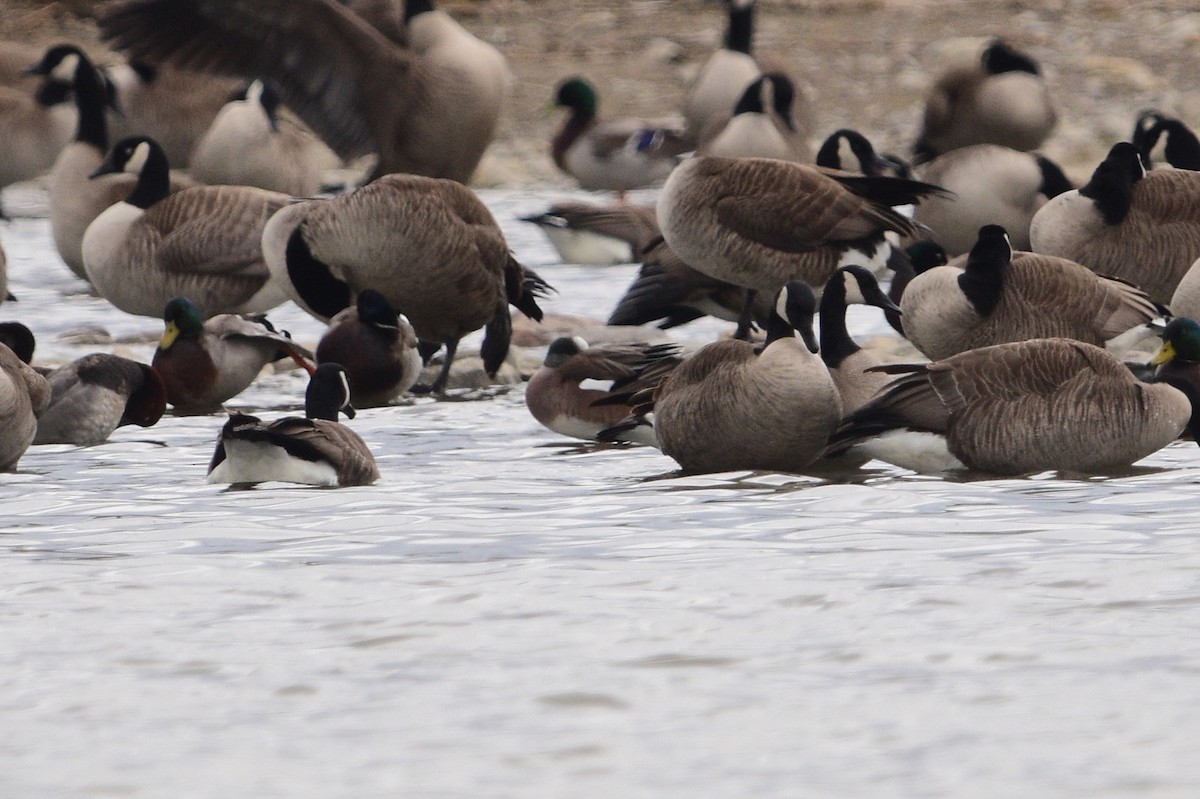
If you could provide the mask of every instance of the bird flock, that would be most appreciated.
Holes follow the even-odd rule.
[[[692,80],[678,113],[658,120],[602,114],[598,86],[583,75],[562,75],[548,99],[563,115],[546,154],[584,190],[616,194],[606,203],[560,203],[530,217],[569,263],[641,263],[607,325],[672,328],[709,315],[737,323],[732,335],[688,351],[673,343],[555,339],[524,389],[528,410],[539,423],[566,437],[654,446],[686,471],[771,470],[828,475],[857,471],[874,458],[920,472],[1102,473],[1123,468],[1195,430],[1200,404],[1200,199],[1200,142],[1183,121],[1156,109],[1142,113],[1081,186],[1039,151],[1060,122],[1053,94],[1037,61],[1013,42],[993,38],[971,63],[950,65],[932,82],[906,154],[881,153],[853,127],[819,137],[811,97],[786,63],[754,52],[755,0],[724,0],[725,37]],[[12,131],[0,163],[0,186],[45,176],[54,244],[65,266],[121,312],[163,319],[164,331],[150,365],[99,352],[55,368],[31,364],[36,339],[21,322],[0,322],[0,469],[11,470],[33,443],[99,444],[121,424],[154,425],[167,414],[217,416],[209,481],[239,484],[279,480],[326,486],[368,485],[381,478],[368,444],[340,419],[411,393],[445,396],[461,339],[482,329],[482,367],[494,375],[508,358],[516,314],[539,323],[551,285],[515,258],[495,218],[468,184],[503,119],[514,80],[503,54],[426,0],[124,0],[103,10],[97,33],[123,60],[112,64],[70,41],[36,52],[23,45],[0,46],[0,124]],[[223,407],[279,360],[309,373],[304,415],[265,420]],[[854,341],[845,322],[850,304],[878,307],[912,356],[902,361]],[[264,315],[288,301],[329,326],[312,352]],[[653,206],[627,203],[626,191],[657,188]],[[440,350],[443,364],[427,385],[419,375]],[[354,175],[349,185],[325,181],[334,173]]]

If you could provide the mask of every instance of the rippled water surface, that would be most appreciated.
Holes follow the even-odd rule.
[[[102,447],[32,447],[15,474],[0,476],[7,567],[1,576],[0,795],[8,797],[756,797],[1196,796],[1200,687],[1200,450],[1180,442],[1119,477],[944,481],[880,466],[844,483],[760,472],[683,477],[655,450],[582,447],[541,428],[526,411],[521,387],[466,401],[431,401],[361,412],[353,424],[376,452],[383,478],[375,487],[327,490],[271,484],[236,492],[203,480],[221,418],[166,418],[153,429],[122,428]],[[22,217],[0,229],[18,302],[0,307],[0,318],[25,320],[39,336],[39,359],[61,360],[97,349],[55,339],[87,325],[152,342],[161,324],[123,314],[87,293],[55,255],[45,219]],[[547,310],[603,316],[636,269],[561,267],[537,230],[516,220],[548,203],[541,193],[485,192],[518,255],[559,288]],[[275,414],[300,407],[304,381],[294,373],[267,377],[231,404]],[[321,326],[292,307],[271,314],[302,341],[315,341]],[[45,212],[33,191],[6,204],[16,213]],[[154,343],[132,343],[117,350],[149,360]],[[866,312],[854,318],[860,333],[885,329]]]

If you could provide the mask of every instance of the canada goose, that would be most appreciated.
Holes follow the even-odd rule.
[[[880,363],[879,359],[859,346],[850,336],[846,326],[845,315],[849,304],[873,305],[886,311],[900,312],[900,308],[884,294],[875,277],[863,267],[850,265],[839,268],[825,285],[820,301],[819,312],[820,355],[832,378],[841,400],[843,415],[847,415],[870,400],[889,379],[886,375],[865,371]]]
[[[1007,230],[1015,249],[1030,250],[1029,227],[1034,214],[1050,199],[1074,187],[1058,165],[1043,156],[993,144],[980,144],[954,149],[927,162],[919,171],[920,180],[946,188],[950,195],[931,197],[914,210],[914,221],[928,228],[932,237],[952,255],[968,252],[975,242],[979,228],[988,224],[1000,225]]]
[[[573,177],[582,189],[616,191],[623,198],[625,191],[658,184],[665,180],[678,161],[678,155],[686,148],[676,139],[676,135],[653,122],[634,118],[602,118],[598,116],[598,97],[594,86],[583,78],[572,76],[558,85],[554,103],[571,111],[551,141],[551,154],[556,165],[565,173]]]
[[[334,0],[183,0],[133,0],[119,5],[100,19],[102,36],[137,58],[252,78],[269,77],[283,87],[285,101],[343,160],[377,152],[378,160],[371,177],[400,172],[468,181],[491,140],[511,80],[506,61],[499,52],[426,3],[410,3],[406,11],[410,49],[399,47]]]
[[[892,260],[893,274],[888,287],[887,295],[892,302],[899,304],[908,283],[918,275],[936,266],[946,265],[949,260],[944,248],[935,241],[924,239],[914,242],[903,249],[903,256]],[[904,336],[904,331],[900,314],[890,310],[885,312],[885,317],[892,328]]]
[[[481,352],[487,373],[494,374],[506,356],[511,335],[510,303],[538,322],[543,317],[535,298],[550,288],[533,272],[522,267],[511,255],[503,234],[488,209],[470,189],[453,181],[410,175],[387,175],[353,192],[331,199],[292,204],[273,216],[263,232],[263,251],[274,278],[305,311],[325,321],[353,303],[357,294],[368,287],[378,290],[398,312],[406,314],[418,336],[423,357],[427,359],[443,344],[448,348],[443,368],[430,390],[443,390],[460,338],[473,331],[486,326]]]
[[[667,375],[653,392],[653,425],[663,452],[677,461],[686,471],[708,472],[741,469],[800,471],[816,460],[841,418],[841,405],[836,386],[819,356],[812,325],[817,300],[808,285],[791,281],[778,292],[763,345],[731,339],[711,343],[684,360]]]
[[[1072,339],[1050,338],[1000,344],[968,351],[930,364],[891,365],[877,368],[900,376],[881,395],[848,417],[831,440],[832,452],[858,445],[873,457],[920,471],[941,471],[958,468],[1012,475],[1049,470],[1088,473],[1105,472],[1124,467],[1171,443],[1190,422],[1193,407],[1186,393],[1170,385],[1141,383],[1120,360],[1102,348]],[[925,453],[917,460],[916,441]]]
[[[48,50],[34,70],[66,83],[73,91],[78,120],[74,140],[66,144],[57,155],[48,175],[48,190],[50,225],[56,247],[63,260],[75,275],[87,279],[82,256],[82,239],[89,224],[104,210],[128,197],[137,181],[137,176],[128,174],[110,174],[93,180],[88,177],[102,164],[110,148],[105,111],[110,102],[109,93],[99,72],[84,52],[74,45],[61,45]],[[171,193],[197,183],[189,177],[172,174],[169,189]]]
[[[1084,187],[1057,195],[1036,213],[1030,225],[1030,243],[1035,252],[1062,257],[1081,263],[1100,274],[1115,276],[1138,286],[1156,302],[1167,304],[1183,276],[1200,254],[1200,216],[1195,212],[1200,205],[1200,173],[1183,170],[1156,170],[1146,174],[1136,148],[1130,142],[1115,143]]]
[[[925,161],[956,148],[983,143],[993,143],[1024,151],[1034,150],[1042,145],[1057,124],[1057,114],[1053,100],[1036,61],[1028,55],[999,40],[994,40],[983,50],[978,64],[954,67],[943,73],[934,84],[926,100],[921,130],[913,150],[918,160]]]
[[[172,298],[186,296],[197,305],[203,318],[222,313],[254,313],[268,310],[288,299],[282,288],[272,282],[262,254],[262,230],[270,215],[291,201],[289,196],[248,186],[195,186],[169,195],[169,167],[163,151],[151,138],[133,137],[118,142],[92,177],[121,171],[137,175],[137,182],[129,197],[105,210],[88,226],[81,245],[86,274],[99,294],[127,313],[157,317]]]
[[[246,185],[298,196],[309,196],[319,192],[324,168],[336,166],[336,158],[309,129],[281,109],[280,92],[272,81],[256,80],[250,82],[221,109],[191,155],[190,172],[197,180],[208,184]]]
[[[188,69],[178,69],[165,63],[163,59],[131,59],[123,63],[106,65],[103,69],[116,111],[108,118],[113,140],[136,136],[147,136],[160,143],[171,165],[183,169],[190,167],[190,160],[196,146],[228,99],[238,90],[238,80],[230,78],[218,78]]]
[[[407,317],[399,315],[383,295],[374,289],[367,288],[359,292],[355,306],[343,310],[332,318],[328,329],[317,344],[316,363],[339,362],[346,370],[353,404],[359,408],[385,405],[416,384],[422,369],[422,359],[417,350],[417,337]]]
[[[697,150],[699,154],[726,157],[758,157],[810,163],[814,156],[807,136],[807,126],[801,128],[793,116],[795,89],[790,79],[782,73],[767,73],[756,78],[746,89],[734,108],[732,116],[722,129]]]
[[[222,314],[204,320],[195,304],[186,298],[173,298],[163,309],[164,331],[151,362],[166,386],[167,398],[177,415],[206,414],[218,410],[223,402],[238,395],[254,381],[266,365],[289,356],[311,373],[312,354],[293,342],[286,331],[278,331],[263,317],[250,317],[233,314]]]
[[[667,329],[707,315],[728,321],[738,321],[745,298],[742,287],[710,277],[686,264],[659,236],[643,253],[641,268],[609,316],[607,325],[636,326],[658,322],[658,328]],[[757,293],[753,301],[752,320],[764,325],[771,311],[771,299],[766,293]]]
[[[50,385],[44,377],[23,361],[6,346],[0,345],[0,471],[12,471],[20,458],[32,443],[36,432],[37,420],[49,404],[51,393]]]
[[[1145,168],[1152,169],[1152,154],[1160,140],[1164,142],[1163,155],[1166,161],[1171,167],[1200,172],[1200,141],[1192,130],[1179,119],[1154,110],[1149,110],[1141,113],[1136,121],[1131,142],[1138,150]]]
[[[1014,252],[1005,230],[990,224],[980,229],[976,244],[964,260],[929,269],[911,280],[900,299],[905,336],[928,358],[941,359],[966,350],[1006,342],[1036,338],[1065,337],[1099,345],[1155,318],[1160,310],[1143,292],[1124,282],[1098,276],[1084,266],[1065,259],[1033,253]]]
[[[327,363],[319,366],[311,378],[306,392],[305,417],[287,417],[271,422],[240,413],[232,414],[222,429],[208,471],[208,483],[249,484],[270,481],[280,481],[322,486],[349,486],[370,485],[381,477],[375,460],[366,444],[354,431],[337,421],[339,410],[354,419],[355,412],[350,403],[350,391],[344,370],[339,364]]]
[[[941,189],[927,184],[896,178],[853,176],[805,165],[769,159],[700,157],[686,159],[671,175],[657,199],[658,220],[667,243],[687,264],[713,277],[756,291],[774,292],[789,280],[800,279],[821,286],[838,266],[856,262],[881,272],[894,250],[887,233],[916,236],[917,226],[890,206],[912,203]],[[745,335],[744,319],[739,325],[739,338]]]
[[[146,428],[157,423],[166,409],[167,391],[156,370],[145,364],[107,353],[94,353],[57,368],[45,374],[51,390],[51,397],[48,407],[38,420],[34,444],[63,444],[92,445],[104,442],[117,427],[132,423]]]
[[[898,156],[889,153],[878,154],[869,139],[855,129],[843,128],[835,131],[824,139],[816,154],[815,161],[816,165],[821,167],[871,176],[884,176],[912,178],[911,169],[908,163]]]
[[[683,114],[687,139],[700,147],[723,129],[730,118],[734,107],[745,90],[762,72],[752,53],[755,0],[725,0],[728,11],[727,27],[723,47],[712,54],[695,77],[684,99]]]
[[[637,378],[648,362],[675,357],[679,349],[674,344],[614,344],[590,346],[580,337],[561,337],[550,343],[544,363],[528,381],[525,391],[526,405],[535,419],[550,430],[565,436],[594,441],[599,432],[616,424],[629,414],[629,408],[623,404],[595,404],[599,401],[612,397],[615,391],[634,392],[638,389]],[[585,388],[580,385],[584,380],[613,381],[609,389]]]
[[[26,84],[0,85],[0,139],[5,143],[0,149],[0,188],[39,177],[49,170],[62,147],[70,141],[77,122],[77,113],[69,100],[70,86],[51,76],[44,76],[35,90]]]
[[[575,202],[554,203],[546,212],[521,217],[521,221],[529,222],[538,226],[557,251],[563,263],[605,265],[630,263],[636,261],[643,248],[653,239],[660,235],[653,206],[644,206],[626,203],[599,205]]]

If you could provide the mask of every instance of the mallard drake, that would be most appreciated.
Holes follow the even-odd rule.
[[[270,215],[291,201],[289,196],[248,186],[199,186],[169,194],[169,165],[161,148],[151,138],[133,137],[119,141],[92,177],[118,172],[137,174],[137,182],[129,197],[105,210],[88,226],[82,241],[82,254],[88,278],[101,296],[128,313],[158,317],[169,300],[185,295],[197,305],[203,317],[224,313],[255,313],[272,309],[288,297],[271,279],[262,254],[262,230]]]
[[[422,360],[417,350],[417,337],[408,319],[397,312],[380,292],[367,288],[359,293],[354,307],[345,309],[332,318],[328,329],[317,344],[316,363],[339,363],[346,369],[353,403],[358,409],[385,405],[414,385],[421,374]]]
[[[281,91],[273,82],[259,79],[250,82],[223,106],[197,144],[190,161],[190,173],[202,183],[253,186],[290,195],[305,196],[316,194],[321,188],[323,169],[337,166],[337,159],[310,130],[281,107]]]
[[[1184,170],[1157,170],[1146,173],[1136,147],[1127,141],[1115,144],[1083,188],[1062,193],[1045,204],[1035,215],[1030,226],[1030,243],[1035,252],[1062,257],[1081,263],[1100,274],[1117,277],[1137,285],[1157,303],[1168,304],[1178,284],[1200,253],[1200,173]]]
[[[166,409],[167,389],[155,369],[145,364],[107,353],[94,353],[52,370],[45,374],[51,390],[51,398],[47,408],[38,419],[34,444],[63,444],[92,445],[104,442],[117,427],[129,424],[148,427],[157,423]]]
[[[44,377],[23,361],[6,346],[0,345],[0,471],[13,471],[21,457],[33,442],[37,426],[37,417],[44,413],[50,401],[51,393],[50,385]]]
[[[1142,111],[1136,121],[1131,141],[1141,156],[1143,165],[1148,169],[1152,168],[1152,154],[1160,140],[1165,144],[1161,155],[1171,167],[1195,171],[1200,170],[1200,141],[1192,130],[1181,120],[1155,110]]]
[[[758,157],[810,163],[814,157],[809,139],[807,119],[803,124],[798,123],[794,115],[796,91],[792,81],[783,73],[767,73],[758,77],[747,87],[735,106],[731,117],[722,129],[697,150],[699,154],[726,157]]]
[[[806,165],[770,159],[699,157],[685,160],[671,175],[657,199],[658,220],[667,244],[690,266],[711,276],[756,291],[774,292],[786,282],[797,279],[822,286],[838,266],[854,262],[882,272],[892,254],[893,244],[888,235],[916,236],[918,227],[891,206],[913,203],[941,189],[924,183],[897,178],[854,176]],[[742,319],[738,337],[744,336],[746,325]]]
[[[952,255],[968,252],[974,244],[980,227],[991,223],[1005,227],[1016,250],[1030,250],[1029,227],[1035,213],[1052,198],[1075,187],[1060,167],[1047,157],[993,144],[979,144],[954,149],[927,162],[919,171],[920,180],[943,187],[949,194],[930,197],[915,209],[913,219],[930,231],[930,235]]]
[[[1162,341],[1161,345],[1151,358],[1148,365],[1155,368],[1153,380],[1167,382],[1186,392],[1186,385],[1192,385],[1200,388],[1200,323],[1189,317],[1181,316],[1170,320],[1160,334]],[[1191,430],[1194,436],[1198,428],[1191,426]],[[1196,397],[1188,397],[1194,401]]]
[[[163,310],[164,332],[151,362],[166,386],[167,397],[177,415],[209,414],[219,409],[222,403],[238,395],[254,381],[267,364],[288,356],[311,372],[312,354],[292,341],[286,331],[277,331],[264,316],[253,317],[231,314],[217,315],[205,321],[196,305],[186,298],[173,298]]]
[[[100,167],[109,151],[109,140],[105,109],[111,105],[112,97],[99,71],[83,51],[75,45],[59,45],[48,50],[33,69],[38,73],[50,76],[71,88],[78,115],[78,124],[74,139],[62,148],[50,169],[47,182],[50,224],[56,248],[65,263],[79,277],[87,279],[82,256],[82,239],[89,224],[103,211],[128,197],[137,182],[136,174],[109,174],[92,180],[89,176]],[[185,175],[171,174],[169,194],[198,183]]]
[[[845,318],[848,304],[870,305],[899,314],[901,309],[883,292],[874,276],[862,266],[850,265],[839,268],[825,285],[819,304],[820,355],[828,370],[838,391],[845,416],[868,402],[888,380],[888,376],[866,371],[880,363],[879,359],[856,343],[849,335]]]
[[[965,468],[997,474],[1013,475],[1051,470],[1097,474],[1123,468],[1169,444],[1189,425],[1193,406],[1186,392],[1170,385],[1141,383],[1119,359],[1100,347],[1070,339],[1050,338],[1006,343],[972,350],[928,364],[905,364],[876,367],[898,377],[881,395],[849,416],[831,440],[831,451],[843,451],[856,445],[873,457],[919,471],[942,471]]]
[[[522,217],[520,220],[537,225],[557,251],[563,263],[606,265],[631,263],[637,260],[642,250],[651,240],[660,235],[653,207],[626,203],[599,205],[576,202],[556,203],[544,212]]]
[[[654,388],[652,405],[635,410],[642,416],[652,415],[654,429],[663,452],[677,461],[686,471],[709,472],[740,469],[801,471],[817,459],[841,418],[841,403],[836,386],[820,356],[812,325],[817,302],[810,287],[795,280],[779,290],[767,328],[767,340],[760,346],[731,338],[711,343],[684,360]]]
[[[700,147],[722,130],[732,115],[732,110],[745,90],[762,72],[752,54],[755,0],[725,0],[727,11],[727,24],[723,47],[712,54],[691,83],[683,102],[683,114],[687,138]]]
[[[337,421],[339,411],[354,419],[355,412],[350,403],[350,390],[344,369],[338,364],[327,363],[319,366],[312,376],[306,393],[305,417],[286,417],[269,423],[247,414],[232,414],[222,429],[208,471],[208,483],[250,484],[269,481],[280,481],[322,486],[360,486],[375,483],[380,476],[375,460],[365,442],[354,431]]]
[[[1038,64],[1031,56],[998,39],[993,41],[983,50],[978,63],[950,68],[938,78],[926,99],[921,130],[913,149],[918,160],[925,161],[956,148],[983,143],[997,144],[1024,151],[1037,149],[1045,142],[1057,123],[1057,110]]]
[[[565,436],[594,441],[599,431],[614,426],[629,414],[629,408],[624,404],[596,404],[614,396],[614,392],[632,393],[639,389],[637,378],[649,362],[676,357],[679,348],[671,344],[613,344],[590,346],[580,337],[561,337],[550,343],[544,363],[527,382],[525,393],[526,405],[535,419],[550,430]],[[584,380],[613,381],[608,389],[584,388],[580,385]]]
[[[409,49],[395,44],[334,0],[217,0],[131,0],[112,9],[99,20],[103,37],[135,58],[222,73],[274,79],[284,90],[284,102],[342,158],[351,159],[374,152],[379,156],[371,177],[392,173],[410,173],[467,182],[490,143],[512,79],[504,56],[426,2],[410,2],[406,9]]]
[[[967,258],[925,271],[910,281],[900,300],[905,335],[927,358],[941,359],[963,351],[989,345],[1035,338],[1064,337],[1100,345],[1134,328],[1145,325],[1159,315],[1160,309],[1145,293],[1122,281],[1101,277],[1081,265],[1059,257],[1014,251],[1004,229],[990,224],[979,230],[978,239]]]
[[[387,175],[353,192],[332,199],[293,204],[280,211],[268,223],[263,236],[264,252],[273,275],[304,310],[325,321],[352,304],[363,289],[374,288],[411,321],[426,361],[443,343],[448,350],[442,370],[429,390],[442,392],[460,338],[484,326],[486,330],[481,352],[487,373],[494,374],[506,356],[511,336],[510,302],[536,321],[543,316],[535,298],[549,289],[545,282],[514,260],[496,220],[473,192],[457,182],[410,175]]]
[[[629,190],[658,184],[665,180],[678,161],[678,156],[686,149],[678,135],[651,121],[632,118],[599,118],[598,113],[598,97],[594,86],[582,77],[571,77],[559,84],[555,96],[555,105],[569,109],[569,114],[551,142],[551,154],[556,165],[564,172],[574,178],[582,189],[615,191],[622,195]]]

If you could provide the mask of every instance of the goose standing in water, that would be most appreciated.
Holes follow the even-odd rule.
[[[550,287],[513,258],[501,230],[488,209],[472,191],[459,183],[413,175],[387,175],[353,192],[331,199],[291,204],[272,217],[263,234],[263,247],[271,272],[298,305],[324,322],[354,303],[358,294],[367,288],[378,290],[394,308],[410,320],[426,360],[444,344],[447,352],[442,371],[428,390],[443,391],[460,338],[484,326],[486,330],[481,353],[486,371],[493,375],[507,356],[512,327],[510,303],[538,322],[543,315],[535,299]]]
[[[994,40],[983,50],[978,63],[949,69],[938,78],[926,99],[921,130],[914,148],[917,160],[922,162],[957,148],[975,144],[992,143],[1023,151],[1035,150],[1042,145],[1056,126],[1057,111],[1038,64],[1032,57],[1000,40]]]
[[[121,171],[137,175],[135,187],[127,198],[104,211],[88,226],[81,245],[86,274],[99,294],[127,313],[159,317],[167,303],[175,297],[188,297],[197,305],[203,318],[222,313],[255,313],[269,310],[288,299],[283,290],[272,282],[262,254],[262,231],[269,217],[291,200],[290,196],[247,186],[198,186],[170,194],[168,162],[161,148],[151,138],[135,137],[119,141],[92,177]]]
[[[55,369],[45,374],[51,390],[51,399],[45,412],[39,417],[34,444],[56,444],[94,445],[104,442],[117,427],[130,424],[148,428],[158,422],[166,409],[167,393],[161,377],[151,366],[107,353],[94,353]]]
[[[305,417],[287,417],[271,422],[240,413],[231,415],[221,431],[208,471],[208,483],[250,484],[269,481],[280,481],[322,486],[360,486],[375,483],[380,476],[375,460],[365,442],[354,431],[337,421],[339,412],[352,419],[356,414],[350,402],[350,391],[344,369],[338,364],[327,363],[319,366],[311,378],[306,394]]]
[[[1161,169],[1146,173],[1136,146],[1126,141],[1115,144],[1083,188],[1062,193],[1047,203],[1035,214],[1030,226],[1030,240],[1033,251],[1077,261],[1098,273],[1126,280],[1142,289],[1156,302],[1167,305],[1183,277],[1200,253],[1200,173],[1175,169]]]
[[[496,49],[476,38],[426,0],[405,4],[410,48],[400,47],[334,0],[132,0],[113,7],[100,18],[101,35],[131,57],[249,78],[271,78],[283,88],[285,103],[344,160],[374,153],[379,157],[371,177],[392,173],[409,173],[467,182],[490,143],[512,78],[504,58]]]

